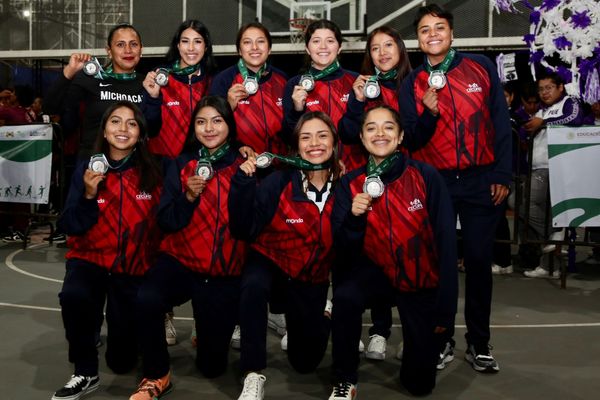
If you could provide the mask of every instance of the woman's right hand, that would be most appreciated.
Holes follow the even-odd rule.
[[[241,164],[239,168],[249,177],[254,175],[256,171],[256,159],[254,158],[250,158]]]
[[[352,87],[356,98],[358,101],[363,102],[366,100],[364,93],[364,88],[368,79],[369,79],[369,76],[363,75],[359,75],[355,81],[354,82]]]
[[[69,63],[63,68],[63,74],[67,79],[72,80],[76,74],[78,72],[83,69],[84,64],[88,61],[92,59],[92,55],[88,53],[74,53],[70,56]]]
[[[294,109],[299,112],[305,111],[304,110],[308,93],[301,85],[295,85],[291,96],[293,101]]]
[[[206,180],[202,177],[197,175],[193,175],[188,178],[186,185],[186,197],[189,202],[194,202],[200,195],[203,191],[206,186]]]
[[[354,216],[359,216],[365,214],[368,210],[371,205],[372,201],[372,197],[366,193],[358,193],[353,199],[352,204],[351,211]]]
[[[237,83],[230,87],[227,93],[227,100],[233,111],[237,108],[239,101],[245,99],[249,97],[249,95],[245,88],[243,84]]]
[[[155,81],[156,75],[157,75],[156,71],[149,71],[146,76],[142,84],[144,88],[152,98],[158,98],[160,94],[160,88],[161,88]]]
[[[439,116],[438,98],[437,91],[434,87],[430,87],[423,95],[422,101],[426,108],[435,116]]]
[[[98,191],[98,187],[100,183],[105,179],[105,175],[99,172],[95,172],[90,169],[86,169],[83,176],[83,180],[85,189],[84,197],[89,200],[96,198]]]

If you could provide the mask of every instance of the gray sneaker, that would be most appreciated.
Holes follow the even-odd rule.
[[[482,348],[478,348],[476,349],[474,345],[469,345],[467,350],[465,354],[465,359],[471,364],[473,369],[479,372],[488,373],[495,373],[499,371],[499,365],[493,357],[490,351],[490,346],[488,345]]]
[[[443,350],[439,355],[438,361],[436,366],[437,370],[443,370],[446,366],[447,363],[449,363],[454,360],[454,347],[453,342],[447,342]]]

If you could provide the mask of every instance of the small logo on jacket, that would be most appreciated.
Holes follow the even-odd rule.
[[[180,105],[179,101],[175,100],[176,101],[170,101],[165,104],[169,107],[178,106]]]
[[[319,100],[312,100],[314,101],[310,101],[306,103],[306,106],[309,107],[314,105],[318,105],[320,104]]]
[[[278,107],[282,107],[283,104],[282,99],[281,97],[278,97],[276,103],[276,104]]]
[[[410,205],[407,210],[413,212],[423,208],[423,206],[421,202],[418,198],[413,199],[415,200],[410,201]]]
[[[349,98],[349,94],[344,94],[340,99],[341,102],[348,102]]]
[[[289,218],[285,220],[286,224],[297,224],[304,223],[303,219],[301,218],[294,219],[290,218]]]
[[[469,84],[467,89],[465,90],[469,93],[480,92],[482,92],[482,88],[476,83],[472,83],[470,84]]]
[[[136,195],[136,200],[152,200],[152,195],[145,192],[140,192],[140,193]]]
[[[103,198],[98,198],[97,201],[98,204],[103,204],[107,201]]]

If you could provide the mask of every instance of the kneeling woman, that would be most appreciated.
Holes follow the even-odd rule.
[[[155,225],[161,178],[160,166],[152,157],[145,146],[146,123],[139,109],[130,102],[117,102],[109,107],[103,116],[95,147],[96,155],[89,161],[81,162],[74,173],[64,211],[59,221],[59,227],[69,236],[65,278],[59,295],[66,336],[69,343],[69,360],[74,363],[74,372],[68,383],[54,394],[52,399],[75,399],[96,389],[99,385],[98,368],[98,354],[95,343],[95,334],[98,328],[98,315],[102,313],[106,296],[107,343],[106,358],[107,364],[115,373],[126,373],[135,367],[138,358],[135,318],[135,301],[142,277],[153,261],[152,256],[159,239],[159,231]]]
[[[156,263],[149,271],[138,294],[138,323],[143,329],[140,338],[143,360],[143,379],[131,400],[159,398],[171,390],[169,355],[165,338],[164,315],[166,311],[191,299],[197,333],[196,364],[204,376],[211,378],[220,375],[226,370],[229,344],[236,323],[239,301],[239,284],[241,268],[245,258],[245,244],[232,238],[228,228],[229,217],[227,207],[231,179],[242,161],[232,144],[235,137],[236,127],[232,110],[224,97],[208,96],[199,101],[193,112],[187,140],[182,154],[170,163],[165,176],[165,185],[158,212],[158,223],[165,233]]]
[[[336,131],[329,117],[321,112],[308,112],[301,117],[293,133],[292,157],[275,157],[292,167],[275,172],[265,178],[257,185],[256,166],[266,167],[265,153],[245,162],[233,178],[230,197],[230,226],[233,235],[253,242],[242,276],[240,310],[241,344],[241,369],[246,375],[243,392],[238,400],[263,399],[265,377],[259,372],[266,368],[266,345],[267,305],[274,286],[284,295],[288,338],[288,360],[300,374],[314,371],[324,356],[330,332],[330,321],[324,314],[329,284],[329,273],[333,260],[330,216],[333,204],[332,189],[339,177],[339,165],[336,151],[338,140]]]
[[[440,175],[429,165],[408,159],[397,150],[402,138],[399,114],[389,106],[381,105],[366,112],[362,126],[361,140],[370,155],[367,165],[343,177],[337,189],[332,221],[336,251],[354,261],[352,267],[334,276],[334,310],[332,317],[333,372],[336,385],[329,400],[352,399],[356,397],[357,372],[359,360],[355,345],[361,334],[362,311],[373,299],[383,295],[393,299],[399,311],[404,339],[404,348],[400,379],[405,388],[413,395],[425,395],[434,389],[439,346],[437,333],[443,332],[452,322],[456,312],[458,285],[456,262],[455,218],[447,189]]]

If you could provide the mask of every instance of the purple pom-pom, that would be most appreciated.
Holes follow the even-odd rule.
[[[560,37],[553,39],[553,42],[557,48],[557,49],[561,50],[572,46],[572,42],[571,42],[564,36],[560,36]]]
[[[535,35],[533,34],[528,34],[524,35],[523,39],[527,46],[530,46],[535,40]]]
[[[570,83],[572,80],[572,75],[571,70],[561,65],[557,67],[556,72],[559,77],[566,83]]]
[[[561,2],[561,0],[543,0],[540,8],[546,10],[550,10],[554,8],[560,4]]]
[[[534,52],[533,52],[530,57],[530,63],[532,63],[536,64],[540,62],[543,59],[544,55],[543,51],[539,50],[538,50]]]
[[[574,28],[578,28],[583,29],[588,27],[591,23],[591,19],[588,15],[586,9],[585,11],[579,12],[574,13],[571,17],[571,21]]]
[[[530,17],[530,23],[536,25],[538,25],[540,21],[541,15],[539,10],[535,10],[531,12]]]

